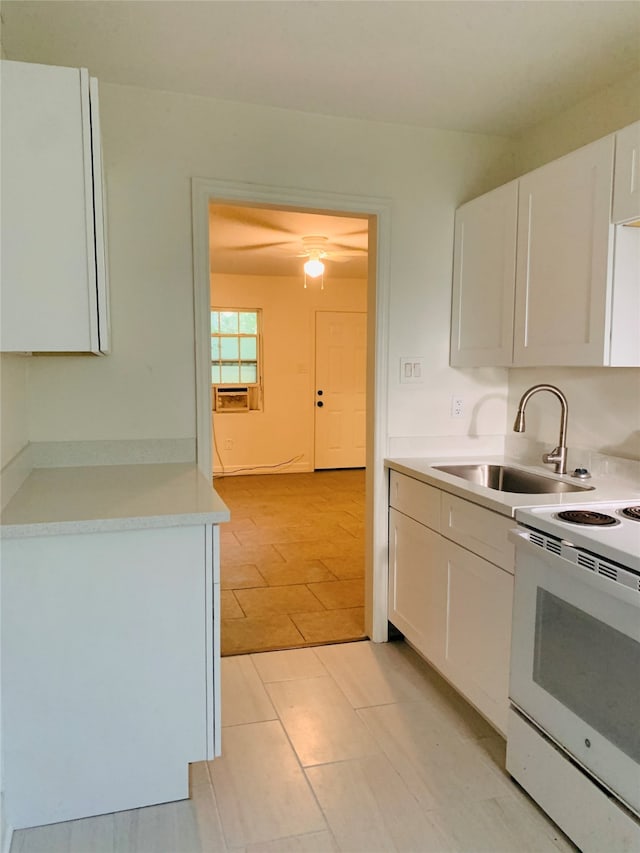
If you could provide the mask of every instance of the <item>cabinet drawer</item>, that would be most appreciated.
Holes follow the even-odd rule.
[[[514,575],[515,553],[514,545],[508,540],[508,532],[514,525],[514,520],[467,501],[442,492],[441,519],[441,533],[445,536],[509,572]]]
[[[389,502],[391,506],[406,515],[438,532],[440,524],[440,490],[432,487],[413,478],[391,470],[390,475],[390,493]]]

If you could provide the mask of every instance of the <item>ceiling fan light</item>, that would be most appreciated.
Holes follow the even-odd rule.
[[[311,259],[306,261],[304,265],[304,270],[307,276],[311,278],[316,278],[320,276],[324,273],[325,268],[324,264],[321,260],[317,259]]]

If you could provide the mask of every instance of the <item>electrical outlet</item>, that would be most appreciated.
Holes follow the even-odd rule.
[[[451,418],[462,418],[464,415],[464,399],[459,396],[452,396],[451,401]]]
[[[232,450],[233,448],[233,440],[228,438],[224,440],[223,447],[224,450]]]

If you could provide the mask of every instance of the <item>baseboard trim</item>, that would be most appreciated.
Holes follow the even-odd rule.
[[[250,465],[226,466],[223,471],[222,467],[214,467],[213,472],[213,477],[258,475],[288,473],[309,473],[314,471],[313,467],[308,463],[299,462],[277,466],[271,466],[262,464]]]

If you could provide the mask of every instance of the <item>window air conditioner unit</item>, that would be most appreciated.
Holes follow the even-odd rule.
[[[246,387],[215,387],[214,392],[214,411],[219,412],[248,412],[250,408],[249,405],[249,389]]]

